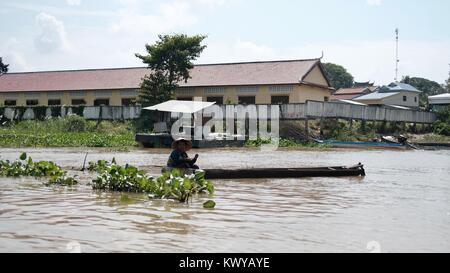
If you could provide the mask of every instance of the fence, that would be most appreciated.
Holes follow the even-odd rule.
[[[375,121],[404,122],[415,123],[433,123],[436,119],[435,113],[415,110],[405,110],[386,107],[365,106],[334,102],[328,102],[308,101],[304,104],[297,104],[273,105],[268,107],[272,107],[280,107],[280,119],[285,120],[299,120],[319,118],[336,118]],[[37,107],[10,107],[0,108],[0,114],[10,120],[17,120],[40,119],[52,117],[64,117],[69,114],[77,114],[87,119],[98,120],[98,119],[109,120],[118,120],[122,119],[127,120],[135,119],[139,117],[141,112],[141,106],[65,106],[61,107],[47,106],[39,106]],[[222,109],[225,111],[226,107],[222,105]],[[270,108],[267,111],[270,113]]]
[[[404,122],[415,123],[432,123],[436,121],[436,117],[435,113],[416,110],[406,110],[387,107],[366,106],[335,102],[326,102],[308,101],[305,106],[304,112],[308,118],[335,118],[350,119],[372,121]]]
[[[71,114],[76,114],[82,116],[86,119],[93,120],[121,120],[119,119],[130,120],[140,117],[141,107],[139,106],[66,106],[59,107],[53,106],[38,106],[36,107],[10,107],[0,108],[0,115],[1,115],[10,120],[25,120],[42,119],[54,117],[64,117]]]

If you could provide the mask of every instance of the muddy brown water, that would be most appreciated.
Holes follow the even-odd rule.
[[[0,178],[0,251],[15,252],[259,252],[430,252],[450,252],[450,151],[361,151],[355,150],[309,151],[284,150],[273,152],[261,152],[257,150],[200,150],[199,164],[206,168],[283,167],[350,165],[360,162],[366,164],[366,178],[306,178],[300,179],[215,181],[216,193],[212,196],[197,197],[188,205],[171,201],[149,200],[145,195],[127,194],[128,198],[119,193],[94,192],[87,184],[93,175],[70,171],[80,176],[81,184],[73,188],[45,187],[42,182],[32,178]],[[89,152],[88,161],[115,157],[120,164],[128,163],[142,167],[155,174],[166,161],[169,150],[139,150],[128,152],[110,152],[100,149],[21,149],[37,160],[51,160],[68,169],[82,167],[85,152]],[[0,158],[13,160],[19,157],[19,149],[0,149]],[[214,210],[202,209],[202,203],[212,198],[218,204]]]

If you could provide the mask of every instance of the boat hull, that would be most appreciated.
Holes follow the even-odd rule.
[[[244,169],[236,169],[232,170],[220,169],[204,169],[206,179],[272,179],[292,178],[313,177],[338,177],[361,176],[366,176],[363,164],[359,164],[351,167],[344,167],[340,166],[336,167],[303,168],[266,168]],[[187,174],[195,173],[198,170],[184,169],[180,172]],[[163,168],[162,172],[167,172],[173,170],[170,168]]]
[[[357,142],[335,141],[321,141],[317,143],[330,145],[333,148],[341,148],[362,149],[384,149],[403,150],[411,148],[406,145],[401,144],[397,143],[377,142]]]
[[[351,167],[332,167],[310,168],[301,168],[257,169],[228,170],[213,169],[205,170],[207,179],[258,179],[281,178],[290,178],[313,177],[335,177],[358,176],[365,176],[365,171],[362,165]]]

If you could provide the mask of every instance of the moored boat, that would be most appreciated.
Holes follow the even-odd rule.
[[[264,168],[242,169],[204,169],[206,179],[258,179],[281,178],[290,178],[313,177],[335,177],[358,176],[365,176],[365,172],[363,164],[360,163],[356,165],[349,167],[342,166],[330,167],[286,168]],[[185,173],[193,173],[197,170],[181,170]],[[163,168],[163,173],[172,170],[169,168]]]
[[[403,144],[397,143],[393,143],[374,141],[363,142],[357,141],[340,141],[330,140],[322,141],[316,140],[317,143],[328,145],[332,147],[333,148],[340,148],[373,149],[398,149],[402,150],[412,148],[408,146]]]

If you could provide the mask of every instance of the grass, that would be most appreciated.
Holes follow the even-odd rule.
[[[137,146],[134,137],[134,131],[131,122],[109,121],[103,121],[99,123],[95,121],[89,121],[77,116],[70,116],[65,118],[58,118],[40,121],[24,121],[8,123],[0,127],[0,147],[103,147],[120,148]]]
[[[423,141],[427,142],[450,143],[450,136],[439,135],[435,134],[428,134],[423,137]]]

